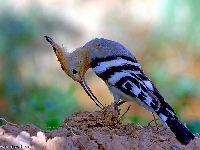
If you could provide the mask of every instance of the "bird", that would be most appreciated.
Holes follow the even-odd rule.
[[[194,135],[177,117],[175,112],[172,107],[168,104],[153,83],[147,76],[143,70],[140,64],[132,53],[124,46],[118,42],[110,40],[103,38],[95,38],[88,42],[84,45],[75,49],[73,52],[69,52],[61,45],[55,42],[52,38],[48,36],[44,36],[51,45],[61,65],[62,70],[70,77],[75,81],[80,83],[85,91],[96,104],[98,106],[102,108],[104,107],[98,99],[97,99],[88,86],[85,79],[85,75],[88,69],[92,68],[95,74],[104,81],[114,98],[114,102],[116,105],[123,101],[135,102],[146,109],[154,114],[158,115],[167,127],[173,132],[179,142],[180,141],[183,145],[187,145],[190,141],[194,139]]]

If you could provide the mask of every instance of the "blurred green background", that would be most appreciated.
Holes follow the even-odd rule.
[[[89,111],[98,109],[95,105],[84,92],[79,85],[67,77],[61,69],[56,57],[53,52],[51,47],[45,40],[43,36],[48,35],[71,51],[96,37],[102,37],[114,40],[121,43],[133,52],[147,74],[152,80],[165,98],[175,110],[179,118],[195,133],[200,131],[200,58],[200,1],[196,0],[131,0],[122,1],[114,0],[109,1],[91,0],[59,0],[40,1],[30,0],[9,0],[1,2],[0,9],[0,116],[11,122],[16,123],[20,125],[25,124],[32,123],[41,128],[51,130],[57,127],[63,122],[64,118],[76,111],[85,110]],[[106,105],[110,104],[113,100],[106,86],[89,70],[87,74],[87,80],[95,95]],[[125,122],[136,121],[145,126],[152,119],[151,114],[135,104],[131,103],[131,109],[123,119]],[[126,104],[123,109],[125,111],[127,107]],[[1,120],[0,125],[5,124]]]

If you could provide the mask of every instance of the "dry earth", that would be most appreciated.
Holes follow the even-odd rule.
[[[179,141],[178,142],[172,132],[163,125],[159,125],[159,130],[154,126],[147,126],[143,127],[138,125],[130,124],[123,124],[119,119],[117,113],[113,108],[113,105],[110,105],[102,111],[88,112],[76,112],[71,116],[65,119],[64,123],[58,128],[52,131],[42,130],[31,124],[19,126],[14,126],[7,124],[0,127],[0,149],[18,149],[47,150],[90,150],[132,150],[136,149],[142,150],[146,149],[155,150],[167,149],[178,150],[196,150],[200,149],[200,135],[197,133],[195,139],[186,146],[182,145]]]

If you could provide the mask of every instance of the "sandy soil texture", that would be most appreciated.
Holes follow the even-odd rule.
[[[155,126],[147,126],[143,127],[138,125],[130,124],[123,124],[119,119],[117,113],[113,108],[113,105],[110,105],[102,111],[88,112],[76,112],[71,116],[65,119],[64,123],[60,127],[56,129],[51,131],[45,130],[45,131],[38,128],[32,124],[30,124],[19,126],[14,126],[6,124],[0,127],[0,149],[6,148],[7,149],[18,149],[47,150],[112,150],[142,150],[146,149],[153,150],[159,150],[164,149],[171,150],[187,150],[189,149],[196,150],[200,149],[200,135],[196,134],[195,139],[186,146],[182,145],[175,137],[171,131],[163,125],[159,125],[158,131]]]

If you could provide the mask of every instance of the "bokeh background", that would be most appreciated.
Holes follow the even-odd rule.
[[[200,131],[200,33],[200,0],[88,0],[47,0],[43,1],[37,0],[7,0],[1,1],[0,8],[0,117],[20,125],[32,123],[41,128],[51,130],[57,127],[63,122],[64,118],[76,111],[90,111],[99,110],[86,94],[78,83],[74,82],[61,70],[60,65],[51,47],[45,40],[43,36],[48,35],[68,49],[68,51],[72,51],[76,48],[83,45],[90,40],[96,37],[102,37],[114,40],[119,42],[128,48],[136,57],[149,77],[155,84],[165,98],[175,110],[179,118],[195,133]],[[107,105],[113,102],[113,98],[110,94],[105,84],[90,70],[87,73],[87,81],[93,92],[103,104]],[[133,103],[127,103],[122,106],[122,112],[126,111],[127,107],[131,104],[131,108],[122,120],[125,122],[136,122],[145,125],[153,119],[152,114],[141,107]],[[0,119],[0,125],[5,124]]]

